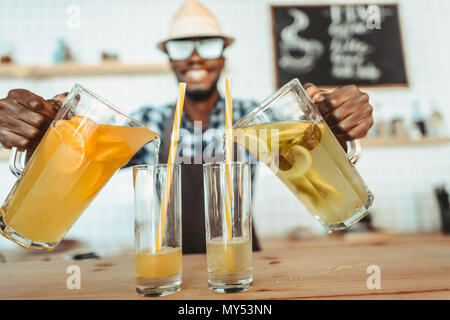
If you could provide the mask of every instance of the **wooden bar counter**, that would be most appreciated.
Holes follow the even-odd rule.
[[[147,298],[139,296],[135,291],[134,257],[132,249],[125,250],[119,255],[107,255],[99,259],[69,260],[71,252],[80,251],[75,248],[64,250],[58,249],[54,252],[33,252],[23,249],[12,250],[0,252],[0,299],[182,299],[230,299],[234,300],[255,299],[450,299],[450,237],[438,234],[419,234],[401,235],[382,233],[344,233],[321,238],[303,240],[283,239],[261,239],[263,250],[254,254],[254,285],[248,292],[229,294],[220,294],[208,290],[205,254],[183,255],[183,289],[176,294],[159,298]],[[69,275],[66,268],[71,265],[78,265],[81,271],[81,289],[67,289],[66,282]],[[381,289],[368,289],[367,281],[373,272],[368,273],[368,266],[379,266]]]

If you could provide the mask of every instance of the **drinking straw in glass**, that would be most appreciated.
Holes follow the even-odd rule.
[[[251,198],[251,183],[250,164],[245,162],[234,162],[228,163],[221,162],[203,164],[205,208],[205,220],[207,256],[208,285],[210,289],[222,293],[238,292],[247,290],[251,287],[253,279],[252,274],[252,237]],[[227,185],[226,170],[228,164],[230,169],[231,188],[230,229],[227,225],[226,196],[228,190]],[[226,233],[231,230],[232,238]]]
[[[136,291],[143,296],[162,296],[174,293],[180,290],[182,286],[182,230],[181,181],[181,165],[172,166],[170,186],[167,190],[169,172],[167,164],[146,164],[133,166],[133,177],[135,212],[135,255],[136,277]],[[162,194],[168,191],[171,196],[167,200],[165,214],[165,226],[160,248],[158,240],[158,233],[160,229],[161,219]]]

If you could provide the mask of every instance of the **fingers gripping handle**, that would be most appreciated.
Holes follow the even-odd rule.
[[[347,142],[348,149],[347,156],[350,162],[354,165],[358,160],[360,156],[362,148],[358,139]]]
[[[13,147],[11,151],[10,157],[9,160],[9,167],[11,172],[18,178],[20,178],[25,167],[26,157],[26,151],[20,151],[15,147]]]

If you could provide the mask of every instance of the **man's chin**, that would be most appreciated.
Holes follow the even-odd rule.
[[[205,89],[195,89],[195,88],[187,90],[186,92],[186,96],[191,100],[196,101],[200,101],[208,99],[213,94],[215,90],[215,86],[212,86],[211,88],[207,90]]]

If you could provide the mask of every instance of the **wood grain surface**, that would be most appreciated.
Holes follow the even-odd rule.
[[[0,299],[218,299],[393,299],[450,299],[450,237],[437,234],[401,235],[378,233],[349,233],[321,238],[304,240],[286,239],[262,239],[263,250],[254,254],[254,285],[248,292],[229,294],[221,294],[210,291],[207,286],[206,260],[204,254],[183,255],[183,289],[178,293],[162,298],[143,298],[135,292],[134,256],[131,248],[121,253],[96,259],[70,260],[71,253],[80,252],[80,248],[74,248],[52,252],[32,252],[22,249],[1,252],[0,267]],[[66,288],[66,281],[69,276],[66,272],[68,265],[78,265],[81,270],[81,289],[70,290]],[[369,290],[366,283],[369,275],[366,268],[371,265],[378,265],[381,271],[381,289]]]

